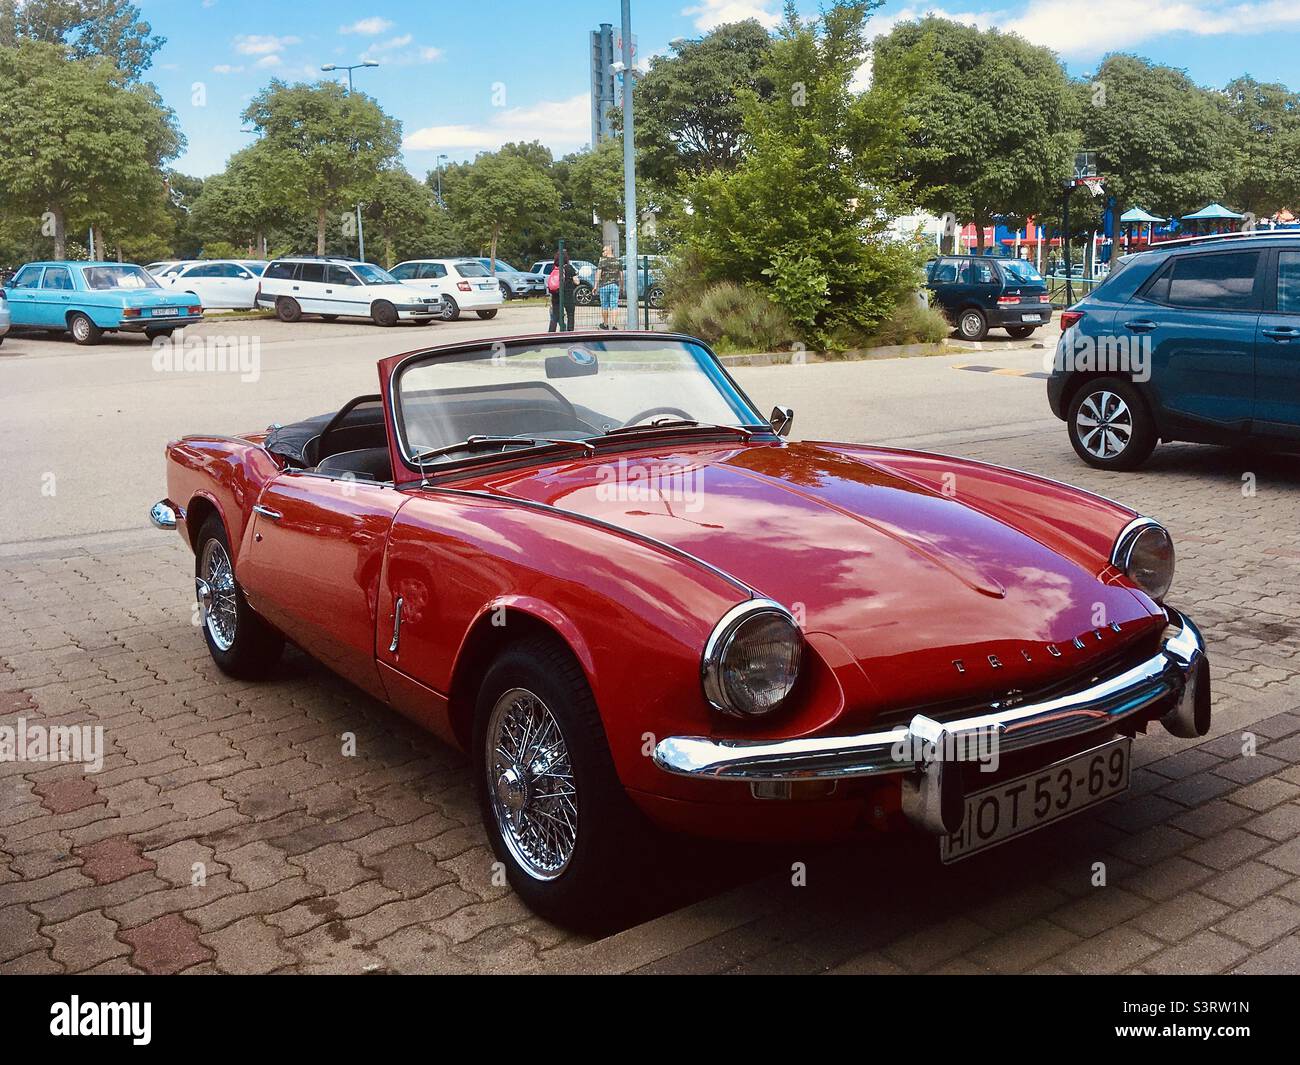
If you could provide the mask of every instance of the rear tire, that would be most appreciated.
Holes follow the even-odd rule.
[[[1071,444],[1080,458],[1094,468],[1119,471],[1133,470],[1145,462],[1155,448],[1158,439],[1156,425],[1141,394],[1131,381],[1115,377],[1106,377],[1086,382],[1074,397],[1068,410],[1067,427]]]
[[[1037,327],[1033,326],[1013,326],[1007,327],[1006,331],[1012,338],[1019,339],[1023,339],[1031,336]]]
[[[226,674],[243,679],[263,677],[280,658],[285,639],[249,606],[234,576],[233,557],[225,528],[219,516],[213,513],[201,527],[196,543],[195,576],[200,608],[200,622],[209,651],[218,668]]]
[[[286,323],[297,323],[302,316],[301,306],[296,300],[290,297],[277,297],[275,305],[275,310],[278,319]]]
[[[498,312],[497,309],[489,309],[487,310],[480,310],[476,312],[479,318],[485,320],[490,320],[495,318]]]
[[[579,663],[558,639],[545,635],[527,638],[504,650],[487,671],[477,700],[472,751],[481,812],[495,855],[504,864],[510,885],[532,911],[568,926],[602,931],[640,909],[636,889],[648,864],[649,825],[628,797],[616,773],[598,709]],[[537,722],[537,730],[513,728],[520,721]]]
[[[326,314],[320,316],[321,320],[327,322],[332,322],[337,321],[339,316],[336,314]]]
[[[103,334],[103,330],[99,327],[85,314],[77,312],[68,317],[68,327],[74,341],[79,345],[87,346],[97,344]]]
[[[385,300],[380,300],[371,305],[371,317],[375,324],[382,327],[391,327],[397,324],[399,317],[397,310],[393,304]]]
[[[957,313],[957,331],[962,340],[974,342],[981,341],[986,337],[988,330],[987,320],[983,312],[976,308],[964,308]]]

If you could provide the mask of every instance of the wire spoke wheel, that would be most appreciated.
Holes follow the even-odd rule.
[[[505,691],[494,704],[488,723],[487,785],[496,824],[507,849],[527,875],[542,881],[555,879],[567,869],[576,848],[578,825],[577,791],[568,746],[558,722],[544,702],[532,692],[518,687]]]
[[[229,651],[234,644],[237,632],[237,615],[236,587],[231,562],[223,545],[214,537],[205,543],[200,560],[196,589],[202,616],[202,621],[215,645],[222,651]]]

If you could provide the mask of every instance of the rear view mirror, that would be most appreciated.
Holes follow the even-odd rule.
[[[599,365],[595,354],[588,349],[576,345],[564,355],[549,356],[544,361],[546,379],[560,379],[598,375]]]
[[[792,408],[778,406],[773,408],[769,418],[769,423],[776,434],[783,437],[789,434],[794,418],[794,412]]]

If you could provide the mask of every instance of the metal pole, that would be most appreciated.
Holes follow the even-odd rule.
[[[623,109],[626,263],[630,269],[625,271],[627,294],[627,329],[636,331],[638,324],[639,279],[637,269],[637,219],[635,145],[633,93],[634,80],[631,17],[631,0],[621,0],[621,20],[623,76]]]
[[[359,259],[365,262],[363,225],[361,208],[363,204],[359,203],[356,206],[356,216],[358,233],[359,249]]]
[[[1062,245],[1065,275],[1065,301],[1067,307],[1072,306],[1073,300],[1069,221],[1069,210],[1070,196],[1073,190],[1073,186],[1067,186],[1064,193],[1062,225]]]

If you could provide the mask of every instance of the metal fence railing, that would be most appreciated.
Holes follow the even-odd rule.
[[[1077,301],[1090,292],[1102,282],[1105,278],[1089,278],[1075,273],[1068,280],[1068,292],[1066,275],[1062,273],[1046,274],[1046,278],[1049,299],[1053,304],[1064,306]]]
[[[620,285],[615,304],[612,308],[602,307],[602,296],[596,284],[596,266],[589,262],[574,260],[573,264],[579,278],[573,296],[573,329],[578,330],[598,329],[606,320],[613,329],[626,329],[628,325],[626,284]],[[637,327],[646,330],[662,329],[667,321],[662,264],[655,256],[637,256]],[[567,312],[563,317],[566,326],[568,317]]]

